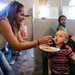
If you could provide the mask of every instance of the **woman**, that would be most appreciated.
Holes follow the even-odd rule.
[[[4,41],[0,41],[0,49],[2,49],[6,42],[7,41],[13,49],[13,50],[17,51],[15,50],[25,50],[29,48],[35,47],[41,44],[50,44],[50,40],[51,41],[50,39],[53,37],[49,36],[46,36],[38,40],[33,41],[29,42],[30,41],[24,41],[19,33],[18,33],[20,29],[20,24],[21,26],[22,22],[25,18],[25,13],[24,15],[25,10],[24,12],[24,6],[20,3],[16,1],[12,1],[14,2],[9,3],[9,5],[0,12],[0,39]],[[11,73],[11,68],[5,58],[1,52],[0,50],[0,66],[4,74],[5,75],[10,75]]]

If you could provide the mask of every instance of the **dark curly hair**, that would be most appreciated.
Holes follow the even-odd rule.
[[[17,1],[13,1],[9,3],[8,6],[7,6],[1,11],[0,12],[0,20],[7,18],[9,21],[13,31],[14,31],[14,27],[16,27],[18,30],[20,27],[21,26],[16,23],[16,19],[18,12],[20,12],[22,7],[23,8],[25,7],[20,3]]]

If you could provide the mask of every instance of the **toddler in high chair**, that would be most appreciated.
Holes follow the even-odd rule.
[[[69,58],[75,62],[75,54],[72,50],[68,45],[66,45],[67,40],[68,42],[68,33],[67,32],[63,30],[58,30],[60,31],[57,31],[55,36],[54,41],[56,45],[55,46],[56,48],[60,48],[60,51],[48,53],[48,75],[70,75],[70,67],[68,58]]]

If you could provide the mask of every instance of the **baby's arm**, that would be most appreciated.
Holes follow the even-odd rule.
[[[48,75],[51,75],[51,61],[49,57],[48,60]]]

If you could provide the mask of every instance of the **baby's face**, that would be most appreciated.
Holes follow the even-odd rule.
[[[65,31],[62,31],[60,30],[56,33],[55,38],[54,40],[57,45],[60,44],[66,43],[67,39]]]

